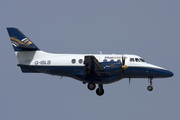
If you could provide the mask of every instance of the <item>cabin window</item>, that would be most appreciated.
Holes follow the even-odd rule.
[[[83,60],[81,59],[79,59],[79,63],[82,64],[83,62]]]
[[[114,62],[113,58],[112,60],[111,58],[110,62]]]
[[[71,62],[74,64],[76,63],[76,60],[74,59],[73,58]]]
[[[103,62],[107,62],[107,59],[104,59]]]
[[[140,62],[141,61],[137,58],[135,58],[136,62]]]
[[[119,60],[118,58],[117,62],[121,62],[120,58]]]
[[[130,62],[134,62],[134,58],[130,58]]]

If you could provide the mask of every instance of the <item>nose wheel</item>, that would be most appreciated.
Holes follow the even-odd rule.
[[[147,88],[148,91],[152,91],[153,89],[153,88],[150,84]]]
[[[152,91],[153,89],[152,82],[153,78],[148,79],[150,80],[150,84],[147,88],[148,91]]]

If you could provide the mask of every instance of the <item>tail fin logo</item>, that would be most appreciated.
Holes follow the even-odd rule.
[[[21,40],[18,39],[13,37],[10,37],[12,45],[16,47],[21,46],[28,46],[32,44],[32,42],[27,38],[25,38]]]
[[[27,45],[29,45],[33,43],[27,38],[25,38],[20,41],[22,41]]]

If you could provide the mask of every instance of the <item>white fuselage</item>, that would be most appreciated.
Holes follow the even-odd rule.
[[[139,60],[138,62],[134,60],[135,61],[130,61],[130,58],[135,58],[133,59],[139,58],[137,59],[142,58],[136,55],[124,54],[57,54],[49,53],[41,51],[25,51],[21,52],[15,52],[16,55],[18,59],[19,64],[28,65],[33,65],[50,66],[84,66],[83,62],[84,60],[84,56],[91,55],[95,56],[98,61],[100,62],[104,62],[105,60],[110,61],[118,61],[118,60],[122,61],[122,56],[124,56],[126,60],[124,64],[130,67],[146,67],[155,68],[164,69],[164,68],[150,64],[146,62],[143,62]],[[74,61],[74,62],[71,61],[75,60]]]

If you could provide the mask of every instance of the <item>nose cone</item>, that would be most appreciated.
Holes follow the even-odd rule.
[[[149,72],[149,76],[153,77],[154,78],[161,78],[172,77],[174,75],[171,71],[164,69],[150,69]]]
[[[174,75],[171,71],[162,69],[160,69],[158,70],[159,74],[159,77],[163,77],[161,78],[166,77],[172,77]]]
[[[164,73],[166,77],[172,77],[174,74],[170,71],[166,70],[166,72]]]
[[[170,71],[164,68],[150,64],[147,64],[152,67],[152,68],[154,68],[149,70],[150,74],[149,75],[153,76],[155,78],[161,78],[172,77],[174,74]]]

